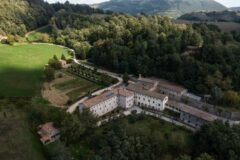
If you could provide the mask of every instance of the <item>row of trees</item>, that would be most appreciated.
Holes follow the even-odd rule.
[[[117,83],[118,80],[106,74],[100,73],[96,71],[98,70],[94,69],[91,69],[81,65],[72,65],[68,68],[68,72],[73,73],[71,74],[76,74],[76,75],[84,78],[94,82],[98,83],[102,85],[108,86],[112,84]]]

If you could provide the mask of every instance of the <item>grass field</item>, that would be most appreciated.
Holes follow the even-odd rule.
[[[18,110],[14,109],[10,107],[11,109],[12,110],[7,109],[9,110],[3,109],[0,113],[0,145],[1,143],[0,152],[0,159],[3,160],[28,160],[32,159],[37,160],[45,160],[42,150],[42,146],[40,142],[36,136],[32,134],[33,133],[29,130],[29,126],[25,117],[24,113]]]
[[[29,33],[28,33],[26,37],[28,41],[33,42],[39,41],[41,34],[47,33],[45,34],[47,34],[51,32],[51,27],[47,25],[48,26],[46,26],[39,28],[36,30]]]
[[[40,93],[40,90],[43,79],[43,67],[53,55],[57,55],[59,58],[64,52],[65,56],[67,53],[67,49],[56,46],[44,44],[17,44],[13,46],[5,45],[0,44],[0,96],[33,96]]]
[[[75,77],[75,79],[69,80],[59,84],[55,85],[56,88],[66,93],[66,94],[72,102],[74,102],[80,98],[78,97],[81,97],[87,94],[103,87],[103,86],[97,84],[86,80],[79,77]]]

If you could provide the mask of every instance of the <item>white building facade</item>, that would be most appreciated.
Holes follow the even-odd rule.
[[[137,87],[133,85],[130,85],[126,88],[129,90],[134,92],[134,101],[135,105],[141,106],[142,107],[146,107],[152,109],[159,110],[161,111],[165,109],[165,104],[167,103],[168,99],[168,97],[164,95],[157,93],[140,89]]]
[[[124,108],[124,109],[128,109],[132,107],[134,104],[134,93],[130,91],[123,88],[118,88],[114,90],[115,94],[119,95],[118,96],[118,106]]]
[[[92,113],[98,117],[100,117],[114,110],[118,107],[121,107],[126,109],[132,107],[134,103],[134,96],[133,92],[127,90],[122,88],[118,88],[111,91],[106,92],[101,95],[97,96],[87,100],[79,105],[79,108],[80,112],[85,108],[89,108],[89,109]]]
[[[116,95],[104,101],[100,102],[100,103],[95,105],[91,107],[90,106],[90,110],[94,115],[101,116],[102,116],[112,111],[118,107],[118,99]]]

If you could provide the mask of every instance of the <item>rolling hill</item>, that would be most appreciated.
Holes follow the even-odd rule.
[[[165,15],[176,18],[186,13],[189,13],[195,11],[221,11],[226,9],[226,7],[217,2],[213,0],[110,0],[110,1],[97,4],[93,5],[93,7],[97,8],[119,12],[122,12],[136,15],[137,14],[142,13],[149,14],[153,14],[158,13],[162,15]]]
[[[234,11],[223,11],[219,12],[196,12],[185,14],[178,18],[183,20],[198,21],[207,21],[212,22],[210,21],[225,22],[235,22],[240,23],[240,12]]]
[[[228,9],[231,11],[240,11],[240,7],[233,7]]]

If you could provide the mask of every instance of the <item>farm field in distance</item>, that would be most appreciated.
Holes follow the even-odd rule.
[[[47,64],[49,59],[56,55],[59,59],[63,53],[66,57],[68,50],[57,46],[44,44],[17,44],[13,46],[0,44],[0,75],[1,73],[0,81],[1,85],[0,88],[0,96],[9,96],[14,97],[33,96],[39,94],[43,79],[43,69],[45,64]]]

